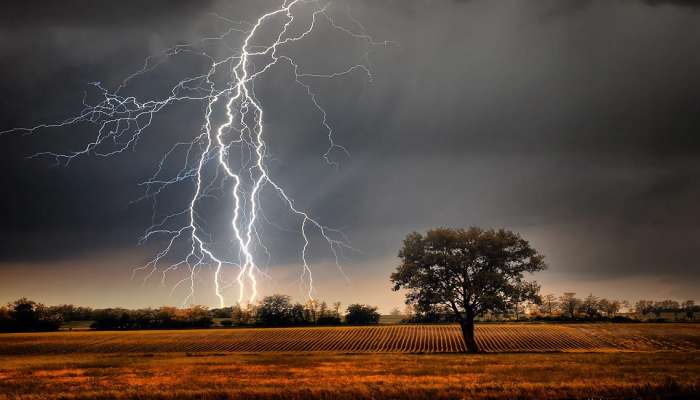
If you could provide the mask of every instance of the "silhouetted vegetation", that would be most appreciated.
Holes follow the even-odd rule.
[[[414,232],[407,236],[399,253],[402,263],[391,276],[394,290],[407,289],[406,302],[415,306],[419,311],[428,312],[437,307],[454,316],[461,326],[465,342],[470,352],[479,351],[474,335],[474,320],[480,314],[488,312],[502,312],[513,310],[517,320],[520,314],[521,304],[525,302],[540,302],[537,283],[524,280],[524,273],[532,273],[546,269],[545,258],[518,234],[507,230],[488,230],[472,227],[468,229],[439,228],[430,230],[424,235]]]
[[[670,300],[655,301],[647,300],[641,300],[633,305],[625,300],[613,300],[605,298],[601,298],[591,294],[582,299],[572,292],[567,292],[559,296],[548,294],[541,296],[541,302],[526,302],[519,305],[517,314],[514,305],[501,312],[488,312],[477,315],[475,319],[482,322],[491,321],[527,321],[550,322],[668,322],[676,321],[683,322],[696,321],[700,313],[700,307],[692,300],[681,302]],[[451,310],[443,306],[434,305],[426,308],[413,307],[404,312],[402,322],[409,323],[453,323],[458,322]]]
[[[54,313],[61,315],[63,322],[82,321],[92,320],[94,310],[89,307],[77,306],[70,304],[61,304],[63,305],[51,306],[48,308]]]
[[[205,328],[209,327],[213,324],[213,320],[206,308],[201,306],[194,306],[189,308],[181,309],[173,307],[163,307],[155,309],[149,308],[144,309],[130,310],[118,308],[95,310],[93,314],[94,323],[90,326],[95,329],[112,330],[119,329],[163,329],[186,328]]]
[[[411,323],[457,323],[457,318],[453,312],[445,307],[438,305],[434,305],[429,307],[424,307],[411,311],[410,315],[407,315],[404,322]]]
[[[379,322],[380,314],[376,311],[378,307],[374,307],[362,304],[353,304],[347,307],[347,313],[345,317],[347,323],[352,325],[363,324],[375,324]]]
[[[22,297],[4,307],[0,307],[0,331],[8,332],[29,331],[50,331],[59,329],[63,320],[62,315],[51,308]]]
[[[256,305],[248,305],[244,307],[238,305],[231,307],[231,325],[238,326],[297,326],[320,325],[336,325],[341,324],[342,317],[339,310],[341,305],[338,301],[331,307],[324,301],[310,300],[303,304],[299,303],[292,303],[291,298],[285,295],[275,294],[264,298]]]
[[[360,304],[352,304],[342,313],[339,301],[330,306],[324,301],[310,300],[304,303],[292,302],[289,296],[275,294],[264,298],[256,304],[210,309],[200,306],[185,308],[167,307],[138,309],[134,310],[122,308],[95,309],[67,304],[48,306],[23,298],[0,307],[0,332],[45,331],[57,330],[64,324],[71,328],[71,322],[84,321],[83,329],[89,326],[94,329],[106,330],[209,328],[217,323],[222,327],[257,326],[307,326],[353,324],[376,324],[381,319],[376,307]],[[549,293],[540,297],[539,301],[526,301],[509,304],[499,312],[483,312],[475,316],[475,321],[594,322],[654,322],[697,321],[700,314],[700,308],[692,299],[681,302],[669,299],[660,301],[640,300],[633,304],[624,300],[611,300],[590,294],[584,298],[579,298],[571,291],[558,296]],[[419,307],[407,305],[405,311],[393,310],[391,323],[459,323],[459,319],[449,307],[440,304]]]

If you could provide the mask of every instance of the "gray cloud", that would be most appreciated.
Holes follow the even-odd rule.
[[[195,2],[184,0],[155,0],[146,2],[132,1],[124,1],[109,3],[98,3],[87,0],[73,0],[69,2],[46,2],[35,0],[29,0],[21,3],[12,2],[4,6],[0,19],[3,29],[19,29],[25,31],[50,26],[77,27],[113,28],[117,27],[122,29],[131,26],[141,26],[166,21],[175,21],[189,18],[211,8],[213,2],[209,0]]]
[[[700,171],[700,75],[700,15],[683,1],[455,2],[365,1],[351,4],[354,15],[378,38],[394,40],[399,45],[371,52],[375,80],[367,86],[359,75],[335,82],[313,82],[340,142],[352,152],[337,171],[326,166],[320,156],[325,150],[322,130],[310,129],[320,117],[300,98],[298,89],[284,84],[288,71],[281,67],[256,87],[266,107],[272,172],[300,204],[313,210],[326,224],[343,227],[363,254],[354,255],[350,275],[385,280],[394,265],[373,265],[374,260],[392,259],[405,233],[438,225],[506,226],[529,234],[549,257],[552,270],[572,280],[669,276],[677,287],[697,287],[695,251],[699,229]],[[130,249],[150,219],[150,204],[128,204],[140,194],[137,184],[154,170],[152,155],[164,149],[159,135],[185,136],[197,130],[199,108],[183,107],[157,122],[136,152],[110,160],[87,158],[67,168],[49,168],[46,162],[22,158],[37,150],[75,147],[89,135],[88,127],[27,137],[1,137],[0,184],[13,192],[1,202],[0,257],[5,261],[69,259],[88,249]],[[0,83],[0,129],[63,117],[78,109],[86,81],[118,80],[139,67],[142,58],[162,48],[211,31],[209,12],[250,19],[261,4],[175,2],[173,6],[149,6],[149,13],[130,3],[104,13],[89,5],[77,14],[50,6],[34,16],[26,9],[15,10],[2,29],[23,34],[21,41],[2,41],[2,74],[11,78]],[[337,52],[342,46],[322,33],[294,51],[311,71],[353,58]],[[267,227],[276,263],[289,266],[298,258],[296,239]],[[176,65],[139,83],[145,92],[159,87],[194,63]],[[166,209],[187,198],[186,185],[163,204]],[[270,217],[289,223],[269,198]],[[328,257],[318,244],[314,257],[320,262]],[[32,27],[11,20],[34,20]],[[46,41],[48,32],[63,32]]]
[[[687,7],[696,8],[700,6],[697,1],[689,0],[642,0],[646,4],[652,6],[671,5],[681,7]]]

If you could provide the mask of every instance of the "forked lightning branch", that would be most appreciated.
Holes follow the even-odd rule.
[[[354,74],[360,74],[370,81],[372,77],[366,58],[370,47],[389,43],[375,41],[349,11],[343,15],[345,23],[339,23],[330,9],[340,8],[326,2],[294,0],[287,1],[251,22],[237,22],[217,16],[229,26],[221,35],[203,38],[195,43],[176,46],[145,60],[143,67],[112,90],[97,82],[91,84],[101,93],[97,104],[87,104],[79,114],[63,121],[10,131],[30,134],[42,130],[90,123],[96,125],[94,138],[81,148],[68,153],[39,152],[33,157],[53,157],[57,163],[66,165],[76,158],[87,156],[109,157],[136,148],[141,137],[148,134],[160,135],[167,141],[167,134],[149,128],[156,114],[167,114],[175,102],[201,102],[203,111],[201,129],[193,133],[191,140],[174,142],[168,151],[155,157],[156,171],[146,183],[145,199],[151,199],[157,206],[157,198],[173,185],[191,185],[191,196],[181,210],[162,216],[154,213],[153,222],[142,237],[143,242],[151,240],[163,244],[150,261],[134,270],[144,274],[146,280],[158,276],[164,283],[169,273],[184,270],[183,278],[173,285],[172,290],[188,287],[184,304],[192,304],[202,270],[212,270],[213,287],[221,307],[230,301],[253,302],[258,295],[259,261],[275,249],[266,248],[259,225],[264,218],[261,195],[276,196],[296,222],[302,245],[299,249],[300,279],[308,296],[313,297],[314,287],[309,254],[312,235],[317,235],[325,241],[339,270],[343,249],[352,249],[343,233],[326,226],[309,211],[299,206],[271,174],[267,164],[269,154],[266,139],[265,110],[255,91],[255,83],[266,78],[274,66],[284,67],[291,85],[298,85],[316,109],[317,129],[322,130],[328,143],[328,150],[320,156],[332,167],[336,166],[332,158],[334,151],[348,152],[335,141],[333,129],[312,84],[317,79],[341,79]],[[283,51],[317,32],[321,23],[327,28],[341,32],[368,49],[363,58],[341,70],[324,72],[304,71],[298,62]],[[159,66],[180,53],[204,58],[209,65],[208,71],[184,77],[171,88],[168,95],[156,100],[145,100],[122,94],[134,80],[148,73],[157,73]],[[222,253],[212,241],[206,221],[201,215],[202,200],[223,189],[230,192],[230,221],[231,251]],[[233,285],[239,288],[235,299],[225,299],[224,288]],[[167,174],[165,167],[175,159],[180,166],[176,174]],[[204,45],[218,44],[216,52],[204,50]],[[233,37],[239,39],[239,47],[229,45]],[[175,248],[184,248],[188,250],[175,256]],[[218,55],[225,48],[225,56]],[[227,77],[223,85],[221,76]]]

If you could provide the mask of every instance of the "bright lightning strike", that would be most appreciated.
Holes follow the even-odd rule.
[[[126,78],[114,91],[108,91],[99,81],[92,84],[101,93],[101,101],[94,105],[83,102],[84,108],[78,115],[60,122],[3,132],[21,132],[31,134],[42,129],[64,127],[86,122],[95,124],[98,128],[92,140],[80,149],[69,153],[43,152],[33,156],[49,156],[65,166],[78,157],[90,155],[108,157],[134,148],[152,123],[154,115],[165,111],[176,102],[200,102],[204,105],[202,129],[189,140],[175,143],[160,159],[155,173],[144,184],[146,191],[142,199],[152,199],[154,209],[152,223],[142,237],[141,242],[156,238],[163,240],[164,245],[149,262],[133,271],[144,271],[147,279],[158,273],[164,283],[169,272],[182,269],[186,271],[185,277],[173,286],[173,291],[183,285],[190,285],[184,304],[194,302],[195,288],[202,267],[213,267],[213,287],[220,306],[225,306],[224,289],[231,285],[238,285],[237,303],[253,302],[258,295],[257,278],[263,273],[259,266],[260,252],[271,255],[261,236],[259,222],[269,222],[261,209],[260,195],[265,192],[275,193],[292,216],[296,217],[303,245],[300,250],[301,274],[309,298],[313,297],[314,288],[309,256],[310,236],[316,233],[326,242],[341,273],[342,249],[352,249],[343,233],[323,225],[309,211],[302,209],[272,177],[266,162],[269,158],[265,137],[264,109],[255,92],[255,82],[264,78],[275,65],[289,69],[291,83],[301,86],[318,113],[320,126],[326,133],[329,148],[322,156],[329,165],[338,167],[331,157],[333,151],[348,152],[345,148],[335,142],[333,128],[310,83],[315,79],[339,78],[360,72],[371,82],[372,76],[367,64],[367,55],[371,46],[386,45],[390,42],[376,42],[348,11],[351,28],[338,23],[328,11],[331,4],[308,0],[286,0],[279,7],[260,16],[252,23],[225,20],[231,27],[221,35],[202,39],[197,43],[176,46],[163,52],[159,57],[148,57],[140,70]],[[365,45],[366,52],[363,60],[342,70],[324,74],[305,72],[291,56],[282,54],[281,50],[313,34],[321,22]],[[154,100],[145,100],[119,94],[136,78],[153,71],[168,58],[184,53],[204,57],[209,65],[207,72],[182,79],[171,88],[168,97]],[[200,212],[204,200],[224,190],[230,190],[232,216],[230,225],[234,258],[217,250]],[[159,217],[156,212],[157,197],[171,186],[183,182],[193,182],[194,192],[182,210]],[[183,152],[182,166],[174,176],[165,176],[165,164]],[[197,47],[211,42],[223,44],[227,54],[219,56]],[[234,281],[227,284],[223,276],[227,267],[238,268]],[[227,43],[233,35],[242,35],[239,48],[231,47]],[[183,257],[174,256],[175,248],[183,245],[188,249]],[[298,22],[300,13],[307,13],[307,23]],[[221,76],[227,77],[225,85],[220,84]]]

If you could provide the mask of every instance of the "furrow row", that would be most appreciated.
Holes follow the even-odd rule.
[[[19,354],[111,353],[200,352],[327,352],[374,353],[425,353],[460,352],[466,350],[459,325],[391,325],[387,326],[274,328],[268,329],[231,329],[176,331],[90,332],[72,332],[41,334],[14,334],[0,335],[0,355]],[[498,325],[477,325],[475,339],[483,352],[531,352],[627,350],[634,344],[640,349],[670,349],[675,350],[692,348],[694,343],[686,333],[678,343],[661,335],[628,329],[625,333],[615,334],[607,331],[605,327],[590,327],[519,324],[502,324]]]

